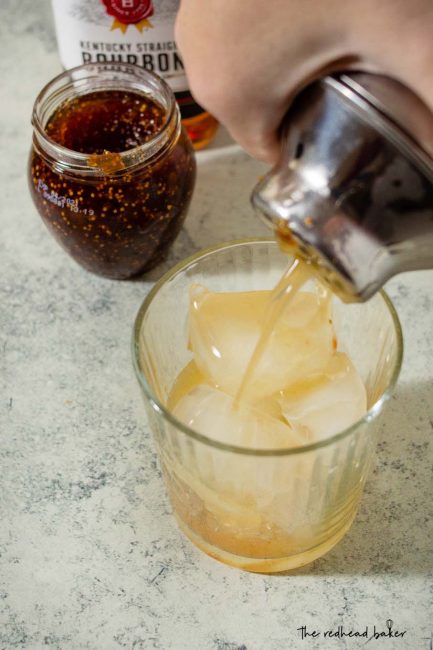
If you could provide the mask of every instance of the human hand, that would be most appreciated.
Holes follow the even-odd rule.
[[[395,78],[413,90],[433,110],[433,0],[291,0],[270,0],[266,3],[256,0],[181,0],[176,26],[176,38],[186,67],[191,89],[198,102],[217,117],[228,129],[233,137],[254,157],[274,163],[279,151],[278,130],[294,96],[311,81],[336,70],[359,69],[384,74]]]

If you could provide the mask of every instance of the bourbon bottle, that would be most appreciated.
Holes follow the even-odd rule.
[[[189,90],[183,64],[174,39],[174,24],[180,0],[52,0],[57,39],[61,62],[66,70],[87,63],[106,63],[134,64],[159,75],[169,84],[174,92],[180,108],[182,120],[195,149],[202,149],[212,140],[218,125],[216,119],[195,102]]]

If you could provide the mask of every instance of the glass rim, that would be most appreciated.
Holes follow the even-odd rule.
[[[223,443],[213,439],[189,427],[179,420],[162,404],[149,385],[140,364],[139,355],[139,336],[142,322],[153,300],[164,285],[170,280],[196,262],[224,249],[254,244],[278,244],[274,238],[255,237],[232,240],[203,249],[181,261],[165,273],[155,284],[146,296],[139,309],[134,322],[132,337],[132,357],[134,370],[139,383],[150,405],[157,415],[188,436],[206,445],[222,450],[243,455],[256,456],[287,456],[310,452],[330,445],[347,437],[358,429],[361,425],[370,423],[379,415],[385,403],[393,393],[400,373],[403,357],[403,338],[401,324],[395,308],[391,300],[385,291],[381,289],[378,294],[384,302],[392,319],[397,342],[397,351],[396,360],[390,380],[385,390],[363,417],[350,426],[328,438],[322,440],[297,447],[269,449],[256,449]]]
[[[78,96],[84,95],[90,92],[104,90],[104,79],[107,84],[107,90],[110,81],[109,74],[116,74],[132,75],[125,80],[154,84],[160,92],[167,104],[166,114],[160,129],[144,143],[118,153],[126,167],[113,175],[131,172],[134,168],[152,159],[161,152],[180,130],[180,118],[174,94],[170,87],[161,77],[134,64],[118,63],[87,63],[63,71],[50,80],[41,90],[35,99],[32,110],[31,122],[34,130],[34,137],[42,149],[54,160],[62,161],[75,172],[83,172],[91,177],[101,175],[101,169],[90,164],[93,154],[78,152],[59,144],[46,133],[46,123],[42,118],[42,112],[47,103],[54,98],[59,99],[61,94],[76,88]],[[90,86],[92,81],[98,82],[98,86],[92,90]],[[131,90],[141,91],[138,87],[133,86]],[[56,109],[51,110],[50,117]],[[62,101],[67,99],[66,95]],[[85,87],[86,82],[89,86]]]

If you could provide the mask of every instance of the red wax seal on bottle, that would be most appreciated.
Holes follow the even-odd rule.
[[[134,24],[146,19],[154,14],[152,0],[102,0],[106,8],[108,14],[116,19],[120,22],[126,24]]]

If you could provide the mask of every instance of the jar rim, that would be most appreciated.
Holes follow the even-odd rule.
[[[49,162],[54,163],[57,170],[87,176],[106,176],[107,172],[103,167],[95,166],[95,154],[77,152],[58,143],[47,134],[45,128],[49,119],[62,102],[73,97],[82,96],[98,90],[131,90],[149,96],[164,107],[165,112],[164,121],[157,133],[151,136],[147,142],[118,153],[122,164],[120,169],[112,172],[109,176],[116,176],[131,172],[141,166],[162,156],[176,139],[181,129],[180,115],[173,92],[169,86],[161,77],[134,64],[116,63],[87,63],[64,71],[55,77],[44,86],[36,98],[33,107],[31,120],[34,131],[33,142],[43,157],[47,158]]]

